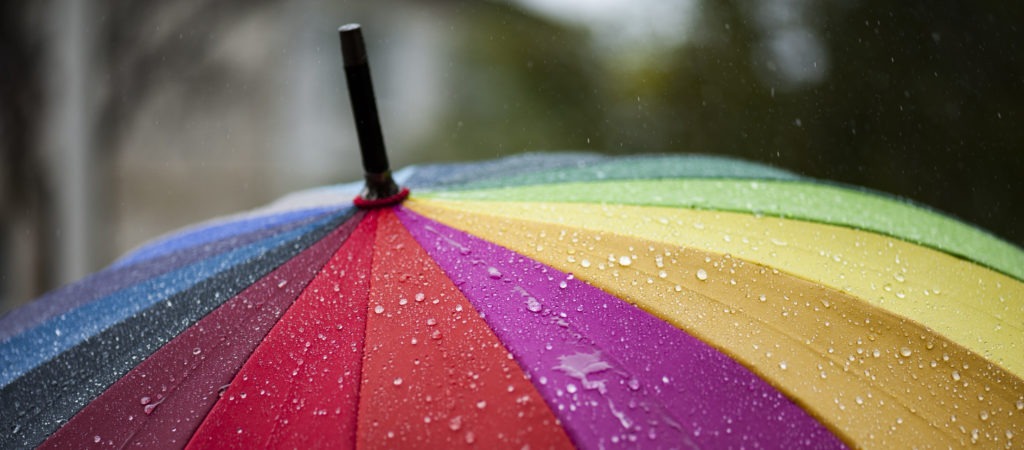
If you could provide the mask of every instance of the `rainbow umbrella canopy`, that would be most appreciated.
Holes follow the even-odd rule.
[[[152,242],[97,273],[0,318],[0,447],[385,448],[733,448],[947,447],[975,444],[1008,449],[1024,437],[1024,251],[943,214],[883,195],[820,182],[766,166],[710,156],[648,156],[619,158],[577,153],[521,155],[494,161],[405,168],[390,176],[371,95],[352,94],[357,116],[372,108],[372,118],[358,121],[368,175],[364,190],[354,183],[293,194],[262,209],[196,226]],[[357,27],[342,27],[349,84],[370,89]]]

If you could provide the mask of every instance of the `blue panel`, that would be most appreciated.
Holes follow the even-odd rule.
[[[278,246],[312,231],[336,217],[330,217],[310,224],[201,261],[131,286],[53,318],[13,338],[0,347],[0,387],[5,386],[20,375],[107,328],[137,313],[146,314],[143,310],[231,267],[258,259]]]
[[[131,253],[114,263],[111,267],[118,267],[172,252],[185,247],[193,246],[218,240],[223,238],[264,228],[272,227],[293,221],[300,221],[304,219],[338,209],[339,208],[320,208],[300,210],[262,216],[215,224],[208,227],[185,231],[168,237],[147,245]]]

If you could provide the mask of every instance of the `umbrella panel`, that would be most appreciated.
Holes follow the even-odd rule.
[[[283,212],[279,214],[245,217],[215,219],[212,223],[200,224],[174,233],[147,245],[125,256],[113,264],[112,267],[131,265],[188,248],[201,249],[204,245],[222,243],[252,233],[258,233],[270,230],[287,230],[336,213],[339,208],[319,207]]]

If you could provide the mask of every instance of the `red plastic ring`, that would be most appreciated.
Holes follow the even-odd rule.
[[[396,205],[405,200],[409,196],[410,191],[407,187],[403,187],[397,194],[385,198],[369,200],[359,196],[355,197],[353,201],[356,207],[363,209],[373,209]]]

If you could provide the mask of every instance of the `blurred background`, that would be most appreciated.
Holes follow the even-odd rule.
[[[976,224],[1020,246],[1024,241],[1020,212],[1024,198],[1024,2],[907,0],[682,0],[326,1],[305,0],[139,1],[15,0],[0,5],[0,314],[56,286],[80,278],[149,239],[193,222],[256,207],[294,190],[362,178],[336,32],[338,25],[358,21],[364,26],[384,132],[393,167],[428,162],[486,159],[530,151],[582,150],[613,154],[684,152],[733,156],[902,196]]]

